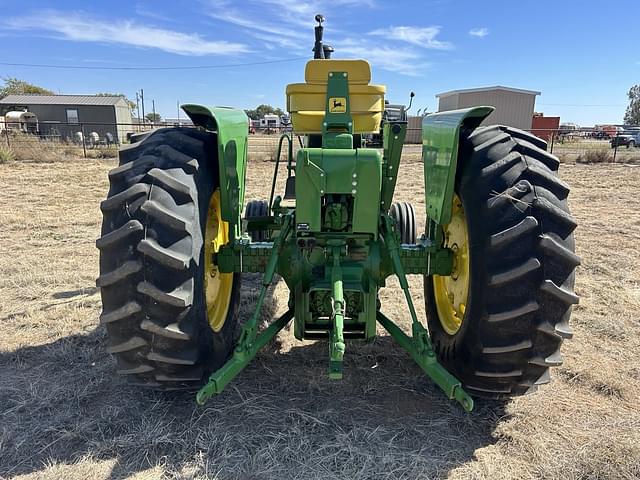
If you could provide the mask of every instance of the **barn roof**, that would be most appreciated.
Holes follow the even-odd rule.
[[[14,95],[8,95],[0,99],[0,105],[56,105],[83,105],[106,106],[114,106],[122,103],[125,98],[118,96],[75,95],[49,95],[27,94],[18,94]]]
[[[541,95],[542,92],[509,87],[501,86],[490,86],[486,87],[453,90],[437,94],[436,93],[436,97],[446,97],[452,95],[464,93],[474,93],[478,92],[499,91],[505,91],[515,93],[519,93],[533,95]]]

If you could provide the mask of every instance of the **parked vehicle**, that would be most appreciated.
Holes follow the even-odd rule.
[[[614,148],[618,147],[625,146],[629,148],[640,146],[640,127],[637,128],[639,129],[627,130],[622,134],[617,135],[610,140],[611,147]]]
[[[260,128],[264,130],[268,133],[275,131],[279,129],[281,125],[281,119],[279,115],[273,114],[265,114],[263,118],[260,121]]]
[[[573,123],[561,123],[558,130],[558,135],[562,137],[569,136],[577,136],[579,132],[580,128],[577,124]]]
[[[594,137],[598,139],[610,139],[614,137],[620,133],[622,133],[623,129],[614,125],[596,125],[595,128]]]
[[[260,128],[260,124],[261,124],[260,120],[253,119],[249,119],[249,134],[256,134],[257,130]]]
[[[34,134],[38,134],[38,119],[36,115],[27,111],[11,111],[6,113],[4,117],[0,117],[0,131],[8,130],[8,131]]]

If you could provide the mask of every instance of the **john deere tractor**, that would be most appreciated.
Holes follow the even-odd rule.
[[[304,82],[286,86],[286,100],[294,131],[281,136],[277,155],[286,154],[286,190],[279,196],[275,190],[280,163],[276,162],[270,199],[245,202],[248,118],[242,110],[190,104],[182,106],[197,128],[162,128],[137,137],[120,151],[118,167],[109,172],[110,190],[101,207],[104,217],[101,237],[96,241],[100,254],[101,321],[108,332],[108,351],[116,357],[118,372],[137,384],[162,389],[200,388],[196,398],[200,404],[223,390],[276,334],[292,321],[296,339],[327,339],[329,378],[342,379],[346,339],[373,340],[380,324],[447,395],[471,411],[474,396],[502,398],[526,393],[549,381],[549,367],[561,365],[560,343],[572,335],[568,317],[578,298],[574,292],[574,271],[580,260],[574,252],[575,221],[567,207],[568,185],[558,178],[559,161],[546,151],[546,143],[527,132],[506,126],[479,126],[494,109],[482,106],[427,115],[422,124],[426,227],[418,236],[413,205],[393,201],[407,125],[405,121],[383,121],[385,86],[371,84],[371,68],[365,60],[332,60],[332,48],[323,43],[323,17],[316,16],[314,58],[305,65]],[[378,293],[390,276],[397,276],[411,320],[410,334],[398,327],[380,305]],[[265,295],[277,274],[290,290],[288,311],[261,330],[258,321]],[[262,287],[250,319],[238,319],[242,273],[262,272]],[[418,318],[407,278],[410,274],[423,276],[426,320]],[[383,149],[363,148],[363,136],[378,131],[382,122]],[[303,145],[293,156],[295,136]]]

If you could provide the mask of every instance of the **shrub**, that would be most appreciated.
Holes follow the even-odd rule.
[[[100,159],[113,158],[117,157],[118,150],[114,148],[107,149],[99,149],[87,150],[86,157],[92,159]],[[82,152],[78,155],[81,156]]]
[[[613,157],[611,154],[609,149],[595,149],[591,150],[588,150],[580,154],[576,159],[576,163],[590,164],[593,163],[609,163],[613,161]]]
[[[4,146],[0,146],[0,164],[11,162],[15,160],[15,155],[13,151],[8,147]]]

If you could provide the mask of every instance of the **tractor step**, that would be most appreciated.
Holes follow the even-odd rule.
[[[286,181],[285,189],[284,200],[292,200],[296,198],[295,187],[295,176],[289,176]]]

